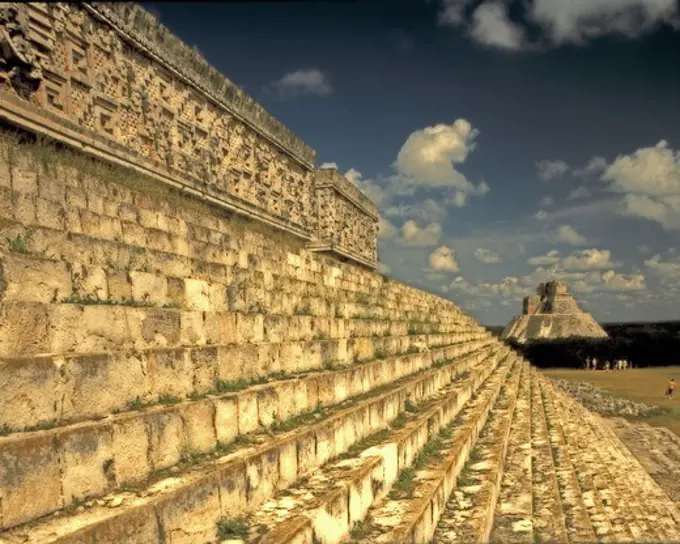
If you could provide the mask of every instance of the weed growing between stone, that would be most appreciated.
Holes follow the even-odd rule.
[[[240,519],[221,518],[217,524],[217,536],[219,540],[238,539],[246,539],[248,535],[248,527],[244,521]]]

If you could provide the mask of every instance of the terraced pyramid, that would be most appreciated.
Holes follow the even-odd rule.
[[[536,295],[524,298],[523,307],[523,313],[512,319],[501,335],[502,340],[511,340],[520,344],[536,340],[551,340],[577,337],[584,338],[608,338],[607,334],[591,315],[580,308],[564,282],[558,281],[552,281],[539,285]]]
[[[376,274],[376,212],[367,199],[336,172],[315,176],[312,151],[207,66],[140,8],[129,4],[4,4],[4,86],[0,93],[0,118],[23,131],[21,138],[3,126],[0,138],[0,544],[30,544],[199,544],[226,541],[289,543],[476,541],[533,542],[680,538],[678,509],[606,423],[554,388],[514,352],[450,302]],[[33,142],[27,135],[42,134],[48,141]]]

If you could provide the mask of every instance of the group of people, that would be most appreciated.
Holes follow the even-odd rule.
[[[586,364],[585,368],[588,370],[625,370],[629,368],[632,368],[632,364],[626,359],[618,359],[611,363],[608,359],[600,363],[596,357],[587,357],[586,360]]]

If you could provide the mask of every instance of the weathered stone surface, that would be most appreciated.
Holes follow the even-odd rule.
[[[525,298],[523,306],[523,314],[515,317],[506,327],[500,338],[507,340],[512,340],[521,344],[534,340],[547,340],[574,337],[597,338],[606,338],[607,334],[591,315],[581,310],[567,289],[567,285],[560,281],[552,281],[538,286],[537,295]]]

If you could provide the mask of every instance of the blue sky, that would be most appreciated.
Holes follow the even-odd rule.
[[[188,44],[197,46],[210,63],[243,88],[317,151],[317,166],[334,164],[380,205],[381,219],[380,261],[390,276],[454,300],[487,325],[505,324],[521,307],[521,298],[534,290],[538,282],[560,277],[568,282],[578,301],[601,322],[680,319],[680,7],[675,0],[388,0],[353,1],[182,3],[144,4]]]

